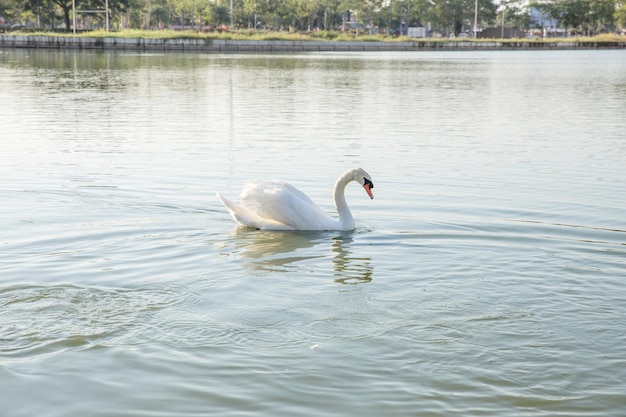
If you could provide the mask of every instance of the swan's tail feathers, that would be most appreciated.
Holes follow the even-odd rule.
[[[218,198],[227,209],[232,217],[239,225],[259,229],[266,228],[268,221],[242,206],[223,196],[216,192]]]
[[[249,225],[246,221],[246,217],[242,213],[245,209],[226,197],[224,197],[218,193],[216,193],[218,198],[229,212],[232,218],[239,224],[243,226],[247,226]]]

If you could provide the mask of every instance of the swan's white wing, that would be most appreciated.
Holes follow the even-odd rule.
[[[228,210],[234,220],[239,224],[243,226],[256,228],[259,229],[286,230],[290,230],[290,227],[261,217],[252,211],[242,206],[237,204],[231,200],[224,197],[217,193],[217,196],[223,204]]]
[[[323,212],[309,197],[293,186],[284,182],[274,181],[249,183],[239,197],[243,207],[261,218],[271,222],[280,224],[296,230],[319,230],[336,228],[338,221]],[[272,228],[271,226],[262,228]]]

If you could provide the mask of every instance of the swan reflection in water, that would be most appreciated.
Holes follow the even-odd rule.
[[[351,250],[349,249],[353,240],[351,234],[346,233],[345,235],[334,237],[331,246],[331,251],[335,254],[332,260],[335,278],[334,281],[343,284],[356,284],[368,282],[372,281],[373,267],[371,263],[371,258],[367,256],[355,256]]]
[[[283,272],[297,268],[301,268],[303,263],[308,263],[315,269],[324,267],[323,259],[328,259],[328,245],[330,240],[331,264],[333,271],[334,282],[344,284],[357,284],[371,281],[373,273],[371,258],[366,256],[356,256],[351,249],[353,242],[353,232],[309,232],[287,231],[270,231],[254,230],[247,228],[236,228],[228,242],[227,246],[234,247],[234,252],[241,257],[246,268],[253,270]]]

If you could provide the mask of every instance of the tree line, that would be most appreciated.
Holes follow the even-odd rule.
[[[208,30],[219,28],[240,28],[306,31],[324,31],[349,30],[364,33],[384,32],[401,33],[409,26],[428,26],[433,33],[457,35],[472,28],[475,23],[480,26],[503,25],[519,29],[531,29],[541,25],[531,21],[529,11],[531,7],[559,22],[560,27],[592,34],[604,31],[615,31],[626,26],[626,1],[607,0],[343,0],[0,0],[0,22],[3,26],[53,30],[73,31],[73,6],[77,11],[77,28],[82,29],[104,28],[106,17],[104,10],[108,6],[108,19],[111,29],[157,29],[166,28]]]

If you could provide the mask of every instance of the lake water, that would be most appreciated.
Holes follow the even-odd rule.
[[[3,416],[595,416],[622,417],[626,411],[626,51],[454,52],[250,55],[162,54],[43,50],[0,50],[0,400]],[[375,184],[373,201],[354,183],[346,191],[357,225],[355,232],[266,232],[238,228],[215,197],[216,191],[235,198],[247,180],[287,179],[332,213],[331,189],[338,174],[356,165],[368,170]]]

